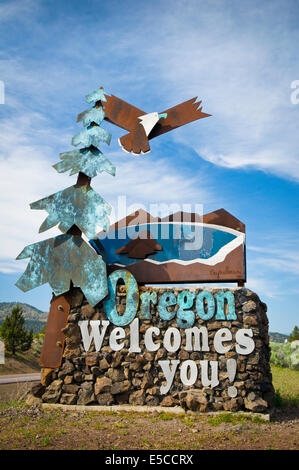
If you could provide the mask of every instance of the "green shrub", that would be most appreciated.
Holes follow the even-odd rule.
[[[274,365],[280,367],[284,367],[289,368],[295,370],[299,370],[299,340],[288,343],[278,343],[270,342],[271,352],[270,362]]]

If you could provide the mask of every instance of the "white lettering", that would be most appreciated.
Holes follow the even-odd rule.
[[[168,392],[172,385],[177,367],[180,362],[179,360],[161,360],[157,362],[160,366],[165,376],[166,380],[166,385],[161,385],[160,390],[161,394],[165,394]],[[172,366],[172,369],[170,369],[170,362]]]
[[[202,360],[201,362],[200,360],[201,372],[201,380],[203,387],[209,387],[213,388],[219,384],[218,375],[218,361],[214,361]],[[208,373],[209,363],[211,367],[211,379],[209,379],[208,374]]]
[[[154,343],[154,342],[152,337],[154,333],[157,337],[160,333],[160,329],[157,327],[151,327],[146,330],[144,338],[145,346],[146,349],[151,352],[156,351],[160,348],[160,343]]]
[[[208,338],[208,331],[206,327],[200,327],[202,328],[194,327],[193,328],[189,328],[185,330],[186,336],[186,343],[185,350],[188,351],[209,351]],[[200,339],[201,337],[201,341],[200,343]]]
[[[295,91],[291,93],[291,97],[290,97],[292,105],[293,104],[299,104],[299,80],[294,80],[291,84],[291,88],[294,89],[295,89]]]
[[[169,352],[175,352],[179,349],[181,342],[181,336],[179,330],[176,328],[172,328],[172,327],[167,329],[164,336],[164,340],[163,344],[165,349]]]
[[[141,349],[139,345],[139,319],[137,318],[135,318],[130,325],[130,345],[129,352],[134,352],[138,353],[141,352]]]
[[[194,384],[196,382],[198,373],[197,365],[196,365],[195,361],[191,360],[187,360],[182,363],[180,372],[180,376],[182,383],[186,386],[190,386]]]
[[[224,354],[230,350],[231,349],[231,345],[225,346],[223,346],[223,342],[227,342],[232,340],[232,335],[231,331],[227,328],[221,328],[215,333],[214,340],[214,345],[216,352],[220,354]]]
[[[113,329],[110,335],[109,341],[109,345],[112,350],[115,351],[119,351],[124,347],[124,343],[118,343],[118,340],[125,338],[126,334],[125,335],[125,330],[121,327],[117,327]]]
[[[110,322],[105,320],[85,320],[83,321],[79,321],[78,324],[80,328],[84,347],[85,351],[89,350],[93,338],[95,345],[96,351],[100,351],[106,331],[108,326],[109,326]],[[103,328],[101,334],[99,328],[102,323]],[[89,333],[88,329],[89,323],[91,328],[91,333]]]
[[[253,338],[252,340],[253,334],[253,333],[252,329],[239,329],[236,334],[236,340],[237,342],[236,347],[236,351],[238,354],[247,355],[254,351],[255,345]]]

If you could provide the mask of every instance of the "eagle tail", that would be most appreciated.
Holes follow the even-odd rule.
[[[150,152],[150,148],[147,136],[142,125],[138,125],[134,132],[131,132],[118,139],[119,143],[123,150],[139,157],[140,153],[145,154]]]
[[[128,153],[131,153],[132,151],[132,135],[133,134],[129,133],[123,136],[118,139],[119,144],[124,151]]]

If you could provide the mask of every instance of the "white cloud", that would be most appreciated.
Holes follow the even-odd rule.
[[[279,246],[275,248],[249,246],[248,249],[254,252],[262,254],[255,257],[256,258],[251,257],[251,263],[254,265],[265,266],[279,272],[282,272],[297,276],[299,275],[299,259],[298,242],[296,238],[290,241],[287,247],[283,247]]]
[[[51,141],[56,149],[57,143],[65,143],[66,138],[47,121],[46,117],[38,113],[32,113],[24,115],[20,115],[12,121],[2,120],[3,138],[0,142],[0,184],[2,197],[0,203],[1,230],[0,235],[0,271],[8,273],[10,272],[23,271],[27,261],[14,261],[16,257],[26,245],[60,234],[59,229],[55,228],[38,235],[38,229],[47,214],[45,211],[34,211],[29,208],[30,203],[54,193],[76,183],[76,176],[70,177],[66,174],[59,174],[50,166],[58,161],[59,157],[51,147]],[[92,180],[92,187],[116,209],[118,196],[126,196],[128,206],[126,213],[130,212],[130,205],[135,204],[135,209],[143,204],[148,211],[149,203],[163,202],[168,203],[204,203],[213,200],[207,180],[204,186],[199,186],[196,176],[187,178],[181,171],[171,166],[171,162],[162,159],[154,163],[150,157],[136,158],[126,155],[121,150],[106,154],[117,167],[117,173],[115,178],[105,173]],[[71,141],[68,135],[66,141]],[[118,218],[122,217],[127,214],[122,214]]]
[[[252,291],[257,292],[262,301],[264,296],[270,299],[276,299],[282,296],[281,290],[279,288],[279,282],[258,276],[250,276],[246,283],[246,287]]]
[[[38,2],[31,0],[24,0],[20,1],[17,0],[13,1],[9,1],[3,2],[0,6],[0,22],[15,21],[18,19],[22,19],[24,22],[24,18],[37,12],[38,6]]]
[[[65,27],[64,20],[58,17],[47,28],[53,40],[50,46],[42,28],[37,29],[45,52],[43,60],[35,60],[31,57],[2,58],[2,67],[6,85],[8,102],[17,105],[16,94],[21,92],[31,99],[35,106],[45,106],[54,115],[59,112],[60,120],[63,109],[74,109],[74,97],[87,91],[92,82],[94,87],[102,84],[110,92],[118,94],[128,101],[149,111],[159,110],[197,95],[203,100],[204,109],[214,116],[170,133],[170,138],[178,142],[187,142],[205,159],[216,165],[232,168],[256,168],[289,179],[299,180],[298,151],[298,129],[299,107],[290,103],[291,84],[298,76],[297,66],[298,58],[298,31],[291,27],[292,9],[286,8],[282,2],[274,1],[267,5],[250,4],[250,8],[244,9],[240,3],[233,2],[234,8],[217,1],[211,3],[190,0],[189,2],[175,2],[175,8],[170,1],[159,6],[159,16],[151,4],[136,9],[119,7],[124,18],[109,15],[101,19],[101,25],[96,21],[88,25],[88,35],[85,21],[78,22],[73,14],[69,19],[68,35],[64,34]],[[115,42],[115,30],[119,35]],[[37,2],[41,11],[42,3]]]
[[[175,8],[163,8],[153,22],[149,6],[141,25],[142,35],[138,29],[138,20],[132,33],[122,31],[118,54],[128,54],[137,35],[139,45],[132,50],[132,75],[127,78],[128,84],[138,69],[138,87],[141,79],[147,84],[151,81],[151,98],[145,88],[142,100],[146,103],[151,100],[153,111],[158,106],[174,105],[182,100],[198,95],[203,101],[204,109],[214,116],[171,133],[171,138],[179,142],[187,142],[205,159],[217,165],[233,168],[255,168],[291,179],[299,180],[298,151],[299,140],[297,131],[299,114],[299,107],[290,104],[291,84],[297,76],[298,49],[295,44],[299,41],[298,33],[291,27],[292,11],[281,2],[271,2],[271,4],[243,9],[240,3],[231,8],[221,2],[202,2],[198,1],[176,3]],[[133,99],[135,91],[128,88],[128,96]]]

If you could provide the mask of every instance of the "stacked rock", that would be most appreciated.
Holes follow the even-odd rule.
[[[143,320],[139,318],[140,353],[130,352],[130,326],[125,328],[126,337],[121,341],[121,350],[113,351],[108,341],[114,326],[111,322],[106,331],[100,350],[96,352],[93,340],[88,351],[84,350],[79,322],[90,320],[108,320],[101,303],[92,308],[87,302],[79,288],[72,291],[72,305],[67,324],[63,331],[66,337],[62,366],[55,370],[47,369],[42,370],[42,388],[39,392],[43,402],[50,403],[89,405],[93,404],[108,405],[128,403],[132,405],[169,406],[181,405],[186,409],[202,411],[216,410],[266,412],[272,405],[274,394],[269,362],[270,354],[266,306],[255,293],[245,288],[228,288],[220,290],[230,290],[235,297],[236,320],[228,321],[211,320],[207,322],[197,317],[196,324],[197,328],[206,327],[208,334],[209,350],[186,350],[186,330],[180,328],[181,338],[180,348],[174,352],[169,352],[163,345],[163,337],[168,328],[177,328],[176,320],[164,321],[159,317],[157,305],[151,305],[151,319]],[[240,329],[251,330],[255,349],[249,354],[238,353],[234,345],[234,338]],[[222,328],[229,329],[232,335],[231,348],[221,355],[215,349],[214,336]],[[205,386],[201,374],[204,363],[217,364],[217,385]],[[199,372],[196,381],[189,386],[182,382],[182,363],[190,366],[191,362],[196,364]],[[160,328],[160,335],[155,337],[156,344],[160,344],[156,351],[147,351],[144,342],[144,333],[152,326]],[[171,364],[178,363],[169,391],[163,394],[163,388],[169,379],[161,368],[161,361],[167,361]],[[126,299],[125,286],[119,286],[116,298],[119,316],[124,311]],[[178,295],[183,288],[140,287],[141,290],[156,290],[158,298],[168,290]],[[229,378],[228,359],[235,359],[236,369],[233,377]],[[215,295],[221,288],[190,289],[197,294],[205,289]],[[208,367],[207,377],[211,377],[211,371]],[[229,392],[230,386],[234,393]]]

